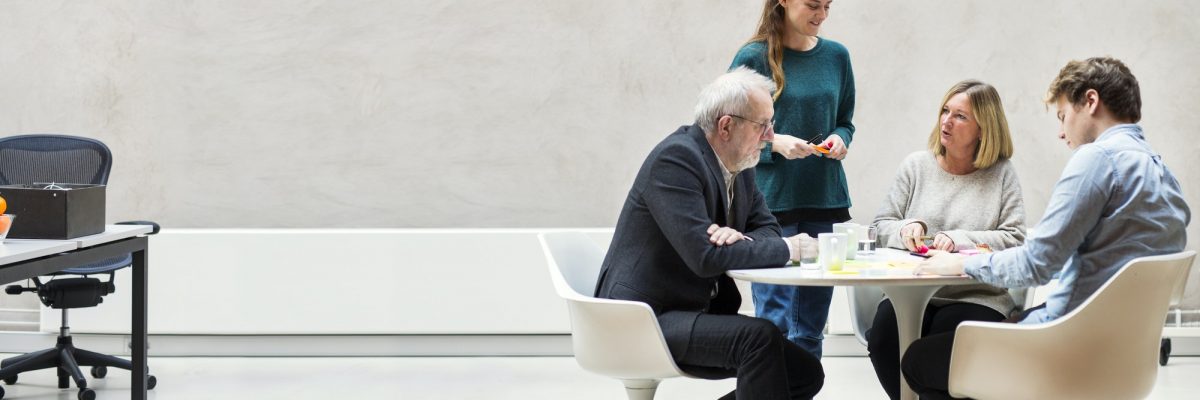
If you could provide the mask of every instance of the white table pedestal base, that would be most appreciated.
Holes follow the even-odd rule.
[[[927,286],[885,286],[881,288],[884,293],[891,301],[895,311],[898,323],[899,351],[901,361],[910,344],[920,337],[924,312],[927,304],[932,296],[943,285],[931,285]],[[913,400],[917,398],[916,393],[912,391],[901,373],[900,381],[901,387],[901,400]]]

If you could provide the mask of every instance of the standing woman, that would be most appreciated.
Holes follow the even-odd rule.
[[[731,67],[746,66],[774,80],[778,88],[774,94],[775,126],[777,133],[761,154],[756,172],[758,188],[763,192],[767,205],[782,227],[785,236],[806,233],[811,236],[832,231],[832,224],[849,220],[850,197],[841,160],[845,157],[855,130],[852,120],[855,98],[854,80],[848,51],[840,43],[816,36],[829,11],[832,0],[766,0],[757,32],[736,54]],[[752,289],[757,316],[773,321],[787,337],[817,357],[821,356],[823,334],[833,289],[829,287],[803,287],[754,283]]]

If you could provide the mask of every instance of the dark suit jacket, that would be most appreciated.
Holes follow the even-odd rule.
[[[734,197],[731,215],[726,215],[726,189],[718,159],[698,125],[680,127],[652,150],[639,171],[619,217],[612,242],[605,258],[596,289],[597,297],[645,302],[655,311],[673,355],[687,347],[694,320],[702,312],[726,314],[736,313],[742,299],[731,278],[724,274],[727,270],[784,266],[789,258],[788,246],[780,237],[780,227],[765,205],[762,194],[756,187],[753,168],[742,172],[734,179]],[[752,238],[727,246],[715,246],[709,242],[708,226],[715,224],[733,228]]]

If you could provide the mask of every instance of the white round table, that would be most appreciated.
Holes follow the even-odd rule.
[[[907,251],[885,248],[877,250],[874,256],[858,256],[843,272],[828,272],[807,264],[801,267],[790,267],[758,269],[732,270],[727,273],[732,278],[751,282],[799,286],[880,286],[884,294],[892,301],[897,316],[901,360],[909,345],[920,336],[924,310],[932,295],[943,286],[976,283],[974,279],[967,276],[948,276],[926,275],[914,276],[911,269],[904,266],[880,266],[884,264],[909,264],[920,261],[920,257],[910,255]],[[908,386],[906,381],[901,377],[901,398],[907,400],[916,399],[916,395]],[[856,273],[851,265],[873,262],[876,266],[871,271],[860,270]]]

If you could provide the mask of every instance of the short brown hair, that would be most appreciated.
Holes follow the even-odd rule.
[[[946,92],[939,108],[939,117],[929,137],[929,148],[935,155],[944,156],[947,149],[940,143],[941,129],[941,111],[952,97],[964,92],[970,101],[973,117],[980,128],[980,136],[973,164],[975,168],[985,169],[1000,161],[1011,157],[1014,150],[1010,133],[1000,96],[994,87],[977,80],[965,80],[955,84]]]
[[[1052,104],[1062,97],[1075,107],[1085,104],[1084,93],[1091,88],[1096,90],[1104,105],[1118,118],[1136,123],[1140,120],[1141,99],[1139,85],[1137,80],[1126,65],[1119,60],[1109,57],[1093,57],[1083,61],[1073,60],[1061,69],[1058,75],[1050,85],[1045,100],[1046,104]]]

